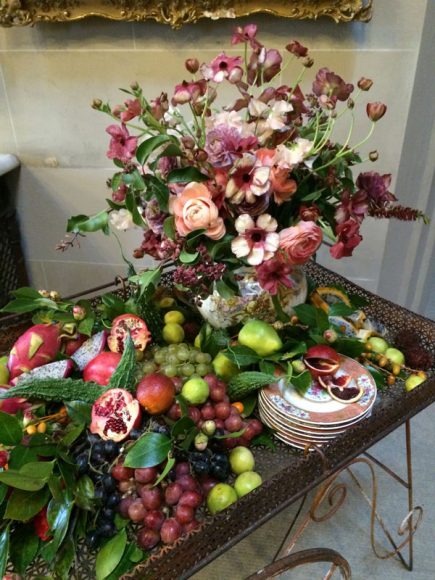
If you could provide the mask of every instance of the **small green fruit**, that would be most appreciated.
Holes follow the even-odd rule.
[[[395,348],[389,348],[384,352],[385,356],[392,364],[403,365],[405,362],[405,357],[403,353],[399,350]]]
[[[258,320],[251,320],[244,325],[240,331],[238,337],[238,341],[241,345],[249,347],[262,357],[267,357],[279,351],[283,345],[279,336],[275,329],[268,323]]]
[[[208,384],[204,379],[197,377],[193,377],[186,382],[182,387],[181,394],[186,401],[192,405],[204,404],[209,396],[209,388]]]
[[[424,372],[420,374],[413,374],[408,377],[405,382],[405,388],[407,392],[408,392],[412,390],[424,382],[427,378],[427,377]]]
[[[212,515],[214,515],[219,512],[225,509],[230,505],[236,502],[238,498],[237,494],[234,488],[227,484],[223,483],[219,483],[212,488],[207,497],[207,506]]]
[[[382,338],[378,337],[370,337],[367,342],[371,345],[371,350],[376,353],[379,354],[384,354],[385,352],[389,347],[389,346],[386,340]]]
[[[223,352],[219,352],[213,360],[212,363],[213,369],[216,375],[217,375],[224,380],[227,381],[234,376],[240,372],[240,370]]]
[[[238,446],[233,449],[230,453],[229,458],[231,468],[233,472],[237,475],[249,471],[253,471],[255,464],[255,460],[253,455],[251,451],[246,447],[242,446]]]
[[[7,367],[8,357],[9,356],[4,356],[0,358],[0,385],[7,385],[9,380],[9,371]]]
[[[175,310],[174,310],[167,312],[164,316],[164,320],[165,324],[169,324],[172,323],[181,325],[185,322],[185,318],[183,314],[179,311]]]
[[[174,323],[169,323],[164,325],[162,333],[163,338],[167,344],[176,344],[181,343],[184,339],[185,334],[183,328],[180,324]]]
[[[234,487],[239,498],[249,493],[254,489],[258,487],[262,484],[262,480],[261,476],[257,473],[252,471],[247,471],[237,476],[234,483]]]

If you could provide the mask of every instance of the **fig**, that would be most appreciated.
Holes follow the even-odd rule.
[[[304,361],[306,366],[310,372],[311,375],[316,378],[320,376],[333,375],[338,370],[340,361],[338,353],[331,347],[323,344],[320,344],[310,347],[304,356]]]
[[[112,327],[107,342],[109,348],[112,352],[121,353],[124,351],[124,346],[127,335],[130,334],[136,350],[140,351],[144,351],[146,347],[151,340],[151,335],[145,322],[139,317],[133,314],[124,314],[115,318],[112,323]]]
[[[91,433],[99,435],[104,440],[112,440],[118,442],[125,440],[133,429],[139,426],[141,419],[141,409],[139,403],[129,392],[124,389],[110,389],[97,399],[92,408],[92,419],[90,427]]]
[[[275,329],[269,324],[263,321],[257,320],[250,320],[241,329],[238,336],[238,340],[239,344],[249,347],[261,357],[267,357],[279,351],[283,345],[279,336]]]

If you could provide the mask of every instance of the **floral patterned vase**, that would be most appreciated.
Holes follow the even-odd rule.
[[[203,300],[199,307],[199,311],[203,318],[215,328],[226,328],[247,320],[251,318],[255,318],[274,323],[276,315],[271,295],[262,289],[256,278],[255,268],[245,268],[236,272],[242,277],[238,283],[240,295],[228,298],[224,298],[215,290],[207,299]],[[307,295],[307,282],[303,267],[295,266],[289,276],[292,283],[291,289],[281,285],[278,295],[282,310],[290,316],[293,312],[293,307],[305,302]]]

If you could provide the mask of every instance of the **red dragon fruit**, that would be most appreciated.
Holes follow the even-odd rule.
[[[53,324],[39,324],[33,326],[21,335],[15,343],[10,353],[7,366],[10,372],[10,381],[24,372],[28,372],[33,369],[53,361],[60,348],[60,326]]]

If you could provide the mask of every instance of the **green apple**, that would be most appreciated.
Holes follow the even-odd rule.
[[[386,340],[382,338],[378,337],[370,337],[367,342],[371,346],[371,350],[376,353],[379,354],[384,354],[385,352],[389,347],[389,346]]]
[[[399,350],[395,348],[389,348],[385,351],[384,355],[391,363],[399,365],[403,365],[405,362],[405,357],[403,353]]]
[[[275,329],[269,324],[263,321],[257,320],[250,320],[241,329],[238,336],[238,340],[239,344],[249,347],[262,357],[267,357],[279,351],[283,345],[279,336]]]
[[[9,371],[7,367],[8,358],[10,358],[8,356],[4,356],[0,358],[0,385],[7,385],[9,380]]]
[[[231,450],[229,457],[230,464],[232,471],[237,475],[249,471],[253,471],[255,465],[255,461],[254,456],[250,450],[246,447],[242,446],[238,446]]]
[[[240,372],[240,370],[223,352],[219,352],[213,360],[212,363],[213,369],[216,375],[218,375],[222,379],[227,381]]]
[[[418,374],[412,374],[406,379],[405,384],[405,388],[407,392],[411,391],[422,383],[427,379],[427,375],[422,372]]]
[[[212,515],[214,515],[219,512],[225,509],[230,505],[236,502],[238,498],[237,494],[234,488],[228,484],[224,483],[218,483],[211,489],[207,497],[207,506]]]
[[[181,392],[181,394],[186,401],[192,405],[196,405],[205,403],[209,396],[209,387],[207,382],[203,379],[199,377],[193,377],[184,383]]]
[[[253,471],[247,471],[237,476],[234,483],[234,487],[239,498],[249,493],[254,489],[258,487],[262,484],[262,480],[261,476],[257,473]]]

